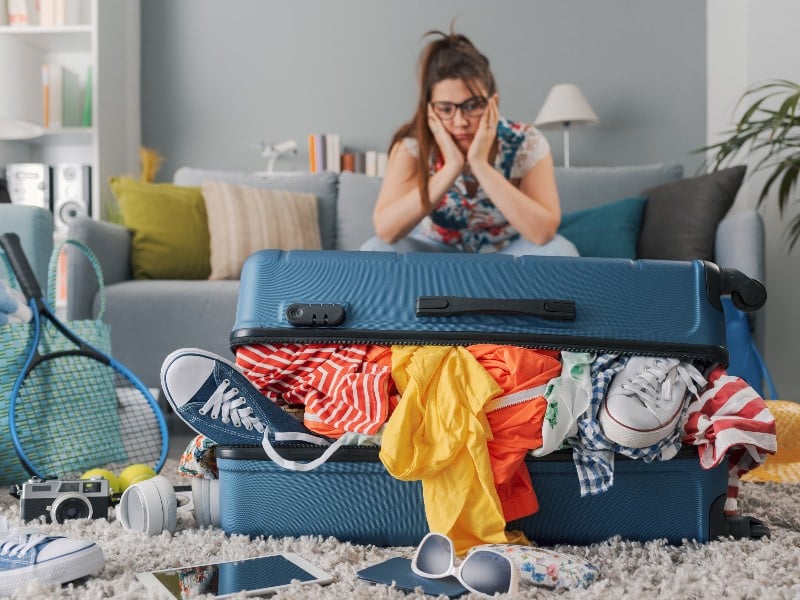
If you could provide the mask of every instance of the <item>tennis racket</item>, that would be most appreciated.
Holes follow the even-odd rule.
[[[90,468],[105,468],[116,472],[131,464],[144,463],[159,471],[167,458],[168,438],[166,422],[159,406],[143,383],[122,364],[84,340],[54,315],[48,305],[16,234],[0,234],[0,246],[5,252],[20,286],[33,312],[32,337],[26,349],[27,357],[13,386],[9,400],[9,427],[13,445],[25,469],[34,477],[76,478]]]

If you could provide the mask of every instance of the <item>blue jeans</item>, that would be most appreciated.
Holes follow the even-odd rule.
[[[369,239],[359,248],[363,251],[418,252],[459,252],[459,250],[450,245],[438,242],[414,230],[406,237],[393,244],[386,243],[376,236]],[[564,237],[557,234],[551,241],[543,245],[539,245],[520,237],[513,241],[504,249],[498,253],[502,254],[508,254],[516,256],[529,255],[564,256],[579,256],[579,253],[573,243]]]

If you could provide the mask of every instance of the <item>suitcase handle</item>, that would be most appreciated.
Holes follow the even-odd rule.
[[[571,300],[555,299],[514,299],[478,298],[451,296],[419,296],[416,303],[416,317],[432,317],[452,316],[468,314],[509,315],[525,315],[557,320],[575,320],[576,316],[575,302]]]

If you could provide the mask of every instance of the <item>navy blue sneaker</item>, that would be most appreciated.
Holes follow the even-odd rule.
[[[51,536],[32,529],[8,529],[6,522],[0,522],[0,596],[9,596],[29,582],[35,580],[42,583],[64,583],[81,579],[95,573],[104,567],[105,561],[101,548],[93,541],[76,539],[60,536]]]
[[[311,434],[309,430],[301,423],[259,392],[234,364],[215,354],[200,349],[189,348],[178,350],[167,356],[161,367],[161,384],[166,397],[178,416],[192,429],[220,445],[262,445],[265,434],[286,433]]]

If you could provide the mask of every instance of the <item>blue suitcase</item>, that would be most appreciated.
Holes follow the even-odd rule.
[[[513,257],[505,255],[429,254],[263,250],[249,257],[242,272],[236,321],[231,334],[231,348],[250,343],[309,343],[450,344],[501,343],[540,348],[673,356],[701,362],[727,364],[724,317],[720,297],[729,295],[741,310],[757,310],[767,299],[763,285],[737,272],[702,261],[687,262],[559,257]],[[218,447],[221,525],[227,533],[280,536],[323,535],[365,544],[415,545],[427,531],[420,483],[395,480],[385,471],[375,448],[341,447],[328,462],[310,472],[288,471],[270,461],[260,447]],[[613,488],[599,496],[581,497],[571,452],[561,451],[526,461],[540,502],[537,514],[508,524],[542,545],[592,543],[616,535],[642,541],[663,537],[676,544],[687,538],[705,542],[722,534],[757,535],[764,530],[750,526],[751,520],[733,522],[722,514],[728,482],[725,465],[703,471],[693,448],[687,448],[670,461],[646,463],[617,456]],[[280,452],[290,460],[311,460],[320,451],[301,444],[285,444]]]

